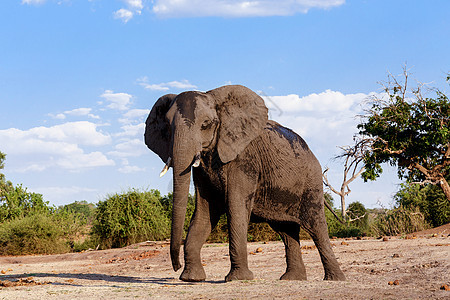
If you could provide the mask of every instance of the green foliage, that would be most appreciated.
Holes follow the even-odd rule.
[[[400,190],[395,194],[394,198],[397,205],[402,206],[407,209],[412,209],[417,207],[424,216],[425,220],[434,227],[440,226],[450,222],[450,205],[441,189],[433,185],[427,185],[423,186],[416,184],[402,184]]]
[[[220,218],[218,223],[214,229],[212,231],[207,240],[207,242],[212,243],[224,243],[228,242],[228,227],[227,218],[225,214],[220,217]]]
[[[21,184],[14,186],[10,181],[6,181],[4,174],[0,174],[0,223],[17,218],[22,218],[31,214],[40,213],[45,213],[50,212],[53,208],[49,207],[47,202],[44,201],[42,195],[40,194],[28,192]],[[0,170],[4,168],[4,163],[6,156],[4,153],[0,152]]]
[[[382,236],[392,236],[402,234],[406,234],[415,232],[423,230],[429,228],[429,226],[425,219],[424,215],[420,211],[418,208],[411,208],[407,209],[402,206],[391,210],[386,210],[384,214],[379,214],[371,228],[375,235]]]
[[[278,233],[277,233],[271,228],[269,224],[265,223],[266,222],[258,223],[250,222],[248,228],[247,240],[248,242],[269,241],[274,241],[279,240],[281,239]]]
[[[5,154],[1,152],[0,153],[0,170],[4,169],[4,162],[6,158],[6,154]],[[0,173],[0,185],[3,181],[4,183],[5,177],[3,173],[2,173]]]
[[[348,216],[354,221],[351,221],[352,225],[363,230],[363,231],[367,229],[368,227],[368,213],[365,207],[361,202],[357,201],[356,202],[350,203],[347,210]]]
[[[266,223],[256,223],[250,222],[248,230],[248,242],[260,241],[279,240],[279,235],[271,229],[271,227]],[[218,223],[209,236],[206,242],[215,243],[224,243],[228,242],[228,227],[226,215],[224,214],[220,218]],[[195,210],[195,196],[189,194],[185,221],[184,228],[184,232],[183,236],[185,237],[187,233],[190,223],[192,217]],[[173,199],[173,194],[169,193],[168,195],[161,198],[161,203],[167,213],[167,217],[171,220],[172,213]]]
[[[184,224],[183,233],[183,237],[185,237],[187,233],[190,223],[190,221],[193,215],[195,208],[195,196],[189,194],[188,197],[185,220]],[[160,198],[160,202],[166,213],[166,215],[169,220],[169,226],[170,226],[172,218],[173,200],[173,193],[169,192],[168,195],[164,196],[165,197]]]
[[[353,221],[348,221],[351,219],[347,219],[345,224],[343,224],[337,220],[333,214],[327,209],[325,209],[325,214],[327,222],[329,235],[331,237],[336,237],[340,238],[349,237],[358,237],[370,235],[370,232],[368,222],[368,213],[366,209],[362,203],[358,202],[354,202],[349,205],[347,209],[348,215]],[[336,214],[338,214],[338,210],[334,208],[333,203],[332,196],[328,193],[324,194],[326,200],[334,210]]]
[[[147,240],[161,240],[167,238],[169,233],[169,226],[166,212],[160,202],[161,195],[158,190],[145,191],[131,190],[125,193],[111,195],[104,201],[99,201],[92,230],[93,237],[98,239],[101,248],[122,247],[131,244],[141,242]]]
[[[0,185],[0,223],[5,221],[23,217],[32,214],[38,214],[52,211],[53,208],[48,206],[48,202],[44,201],[41,194],[33,193],[28,192],[26,188],[23,188],[20,184],[14,187],[10,182]]]
[[[95,204],[89,203],[87,201],[83,200],[84,201],[76,201],[72,203],[62,206],[58,208],[58,211],[70,213],[77,215],[84,219],[86,223],[91,224],[93,221],[95,214],[95,208],[96,210]]]
[[[405,84],[399,83],[395,78],[391,78],[385,90],[388,99],[374,99],[365,121],[358,125],[360,136],[374,140],[370,150],[365,157],[365,164],[366,170],[362,174],[364,180],[373,180],[381,174],[382,170],[381,163],[388,163],[398,166],[398,174],[400,178],[405,178],[411,181],[436,180],[438,174],[431,174],[435,178],[427,178],[423,171],[419,171],[419,165],[429,171],[439,165],[443,165],[446,158],[445,153],[450,143],[450,102],[447,96],[440,91],[436,91],[435,97],[431,98],[422,96],[420,87],[408,94],[407,89],[407,74],[405,74]],[[450,165],[438,170],[439,175],[447,177],[450,171]]]
[[[6,221],[0,227],[0,255],[15,255],[38,254],[48,254],[69,252],[70,248],[67,237],[67,231],[60,221],[49,214],[33,214],[24,217]]]

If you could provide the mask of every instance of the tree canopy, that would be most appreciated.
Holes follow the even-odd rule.
[[[4,162],[6,158],[6,155],[4,153],[0,152],[0,169],[1,171],[4,167]],[[0,173],[0,183],[3,182],[4,182],[5,178],[4,174],[2,173]]]
[[[370,108],[362,122],[358,126],[360,140],[370,141],[370,148],[365,154],[364,160],[366,169],[362,174],[364,180],[375,180],[382,172],[382,163],[389,163],[398,167],[398,176],[408,181],[423,184],[435,184],[442,189],[446,197],[450,202],[450,187],[447,181],[450,173],[450,103],[448,97],[438,89],[425,89],[424,85],[418,84],[414,89],[409,89],[408,82],[408,74],[405,70],[402,82],[390,75],[387,82],[384,86],[384,93],[371,99]],[[434,94],[433,98],[425,96],[425,92]],[[450,82],[450,74],[446,80]]]

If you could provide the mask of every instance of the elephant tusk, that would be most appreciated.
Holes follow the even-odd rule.
[[[200,155],[197,155],[195,158],[195,160],[193,164],[191,165],[194,167],[198,167],[200,164]]]
[[[170,156],[166,164],[163,169],[160,173],[160,178],[164,176],[167,172],[169,169],[171,162],[172,159],[171,158]]]

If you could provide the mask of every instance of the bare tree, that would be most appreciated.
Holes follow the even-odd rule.
[[[365,169],[364,164],[364,156],[368,148],[371,144],[371,140],[367,139],[360,139],[362,140],[357,140],[353,146],[345,146],[339,147],[343,152],[334,159],[344,159],[343,179],[339,191],[331,185],[327,177],[328,167],[323,173],[323,181],[326,187],[328,187],[332,192],[336,194],[340,197],[341,205],[341,213],[343,218],[345,219],[347,214],[346,211],[346,197],[351,191],[349,187],[350,183],[352,182],[363,173]]]

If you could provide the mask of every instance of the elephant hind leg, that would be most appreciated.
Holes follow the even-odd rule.
[[[300,226],[295,223],[279,223],[271,222],[270,225],[275,231],[279,233],[284,243],[285,247],[287,268],[285,273],[281,276],[280,280],[305,280],[307,279],[305,266],[302,258],[299,237]]]
[[[324,280],[328,280],[341,281],[345,280],[345,276],[341,269],[332,249],[328,234],[328,230],[324,212],[323,198],[321,194],[318,198],[321,202],[317,207],[317,211],[308,211],[303,217],[302,227],[307,231],[313,240],[319,252],[325,273]]]

